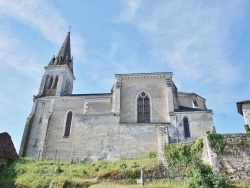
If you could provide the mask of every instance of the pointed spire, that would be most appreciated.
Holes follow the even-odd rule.
[[[70,37],[70,33],[69,31],[59,51],[57,56],[52,58],[52,59],[49,64],[50,65],[64,65],[66,64],[68,66],[72,73],[73,73],[73,59],[71,59],[71,54]]]
[[[60,57],[64,59],[64,57],[65,59],[67,55],[69,59],[71,56],[70,40],[70,33],[69,31],[64,42],[58,54],[58,57]]]

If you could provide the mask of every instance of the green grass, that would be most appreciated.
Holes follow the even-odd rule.
[[[69,187],[87,187],[103,180],[126,184],[135,182],[137,177],[139,178],[140,169],[143,169],[145,171],[155,171],[158,167],[158,163],[157,158],[150,159],[146,158],[126,160],[108,161],[99,161],[90,163],[82,164],[74,164],[51,161],[36,161],[32,159],[28,158],[24,158],[14,163],[5,170],[0,174],[0,185],[14,185],[27,188],[32,187],[47,188],[52,183],[54,188]]]
[[[145,183],[143,187],[154,187],[185,188],[185,180],[180,182],[159,180],[159,167],[157,158],[149,159],[151,158],[142,158],[127,160],[123,159],[115,161],[100,161],[82,164],[74,164],[51,161],[38,161],[28,158],[24,158],[12,164],[6,169],[0,173],[0,187],[15,186],[21,188],[48,188],[52,184],[54,188],[61,188],[68,187],[66,188],[88,187],[95,188],[114,187],[121,188],[142,187],[141,185],[137,185],[136,181],[140,176],[140,169],[143,169],[145,175],[150,176],[147,178],[153,179],[153,181],[149,183]],[[239,188],[244,187],[249,187],[250,182],[243,182],[235,184],[235,187]]]

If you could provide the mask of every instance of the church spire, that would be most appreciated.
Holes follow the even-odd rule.
[[[50,65],[67,65],[73,74],[73,58],[72,60],[71,55],[70,38],[70,33],[69,31],[65,39],[65,40],[60,49],[57,56],[52,58],[52,59],[49,64]]]

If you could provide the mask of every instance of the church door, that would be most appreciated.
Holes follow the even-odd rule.
[[[138,96],[137,103],[137,119],[138,123],[150,123],[150,100],[148,95],[144,92],[143,92]]]

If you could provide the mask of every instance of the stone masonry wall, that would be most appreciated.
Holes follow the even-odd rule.
[[[169,126],[169,133],[170,143],[176,143],[181,142],[192,141],[196,140],[206,132],[209,131],[213,130],[214,125],[213,124],[212,114],[211,111],[197,111],[191,112],[193,111],[189,112],[176,112],[176,115],[172,121],[172,126]],[[188,118],[190,134],[190,138],[185,138],[184,131],[183,119],[184,117]]]
[[[227,142],[227,145],[224,152],[221,156],[218,156],[212,149],[209,145],[209,142],[206,136],[204,138],[204,149],[202,155],[202,157],[203,161],[209,164],[213,167],[213,171],[217,173],[221,173],[229,177],[230,179],[235,180],[250,180],[250,138],[247,137],[246,134],[223,134],[223,135]]]
[[[109,159],[109,160],[123,158],[121,157],[128,158],[143,157],[147,156],[149,151],[154,151],[157,153],[158,144],[157,127],[161,125],[155,124],[119,124],[119,116],[107,115],[77,115],[74,133],[72,155],[72,160],[77,161],[86,158],[88,158],[92,160]]]
[[[124,79],[122,80],[121,93],[121,117],[120,121],[122,122],[131,123],[136,123],[137,121],[137,96],[140,92],[144,90],[149,93],[150,97],[151,113],[151,122],[153,123],[164,122],[168,122],[168,116],[165,114],[168,114],[167,103],[167,102],[166,82],[162,75],[162,78],[157,77],[149,78],[142,78]]]

